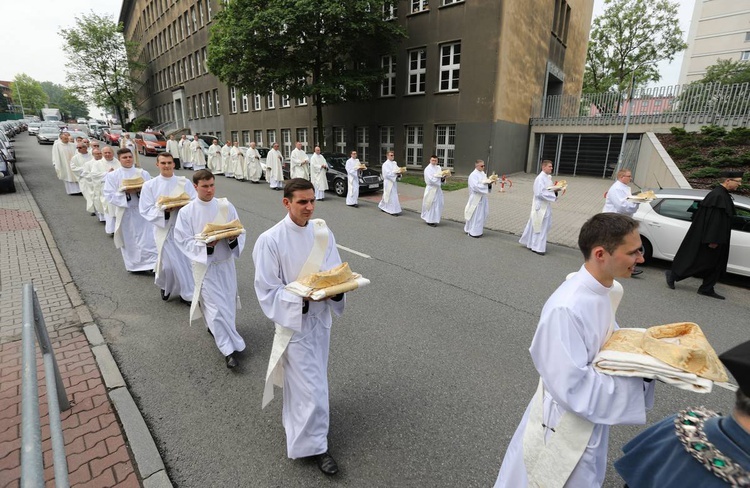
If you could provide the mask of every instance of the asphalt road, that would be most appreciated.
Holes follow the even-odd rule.
[[[97,219],[86,214],[82,196],[67,196],[51,165],[50,146],[38,146],[33,137],[17,135],[19,169],[42,210],[81,294],[95,317],[156,440],[174,484],[181,487],[237,486],[486,487],[494,483],[504,451],[538,382],[528,350],[543,303],[564,278],[583,263],[578,250],[551,245],[545,258],[531,253],[518,245],[516,236],[487,231],[483,239],[469,239],[455,221],[433,228],[424,225],[417,214],[408,212],[396,219],[380,212],[374,203],[361,201],[359,209],[348,208],[333,194],[317,205],[315,217],[326,219],[339,244],[369,257],[341,250],[342,259],[373,282],[371,287],[349,294],[345,315],[334,319],[329,370],[331,415],[330,447],[342,470],[336,478],[325,478],[311,462],[287,460],[279,397],[264,410],[260,409],[264,377],[273,336],[273,324],[261,313],[253,291],[252,247],[257,236],[285,216],[280,192],[218,176],[217,196],[229,196],[249,234],[237,268],[242,305],[236,325],[249,346],[236,370],[230,372],[204,327],[188,324],[188,307],[177,302],[162,303],[152,277],[126,273],[119,253]],[[696,295],[697,280],[680,282],[676,291],[667,290],[662,269],[645,267],[641,277],[623,282],[626,293],[618,313],[620,325],[640,327],[690,320],[699,324],[719,352],[748,339],[749,281],[737,280],[718,289],[729,298],[725,303]],[[655,407],[648,417],[650,423],[685,407],[699,404],[725,412],[732,408],[733,394],[720,390],[701,396],[658,384]],[[610,467],[623,444],[643,427],[616,426],[610,438]],[[605,486],[623,486],[611,467]],[[155,175],[154,157],[141,157],[144,166]]]

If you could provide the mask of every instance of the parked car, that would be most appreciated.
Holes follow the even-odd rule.
[[[57,126],[45,126],[43,125],[40,129],[37,135],[37,140],[39,144],[53,144],[55,140],[59,139],[60,132]]]
[[[347,175],[345,166],[349,156],[342,153],[322,153],[328,164],[327,177],[329,189],[335,192],[338,197],[345,197],[348,192],[348,186]],[[369,168],[362,171],[359,178],[359,193],[363,194],[382,191],[384,182],[380,173]],[[289,162],[288,160],[283,163],[284,177],[289,178]],[[313,153],[307,153],[308,160],[312,158]]]
[[[4,156],[7,161],[14,163],[16,162],[15,150],[11,147],[5,142],[0,138],[0,153]]]
[[[16,161],[16,155],[14,143],[11,139],[4,135],[5,134],[0,133],[0,144],[2,144],[6,150],[8,154],[6,155],[12,163]]]
[[[103,135],[102,141],[114,146],[119,146],[119,140],[123,132],[122,129],[108,128],[103,129],[102,137]]]
[[[644,249],[644,259],[656,258],[672,261],[690,226],[694,212],[698,209],[698,204],[709,192],[708,190],[692,189],[655,189],[656,199],[649,203],[641,204],[634,217],[638,221]],[[739,195],[733,195],[737,215],[733,221],[732,226],[729,260],[727,267],[727,272],[750,277],[750,198]]]
[[[135,135],[135,140],[137,151],[144,155],[157,155],[166,150],[167,139],[160,133],[154,132],[137,132]]]
[[[39,131],[40,126],[41,128],[41,123],[39,122],[30,122],[28,125],[28,134],[29,136],[36,135]]]
[[[0,153],[0,193],[15,193],[14,172],[13,164],[5,159],[5,157]]]

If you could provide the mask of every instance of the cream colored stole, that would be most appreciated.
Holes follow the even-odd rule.
[[[274,399],[274,385],[283,388],[283,366],[281,359],[295,331],[275,322],[275,332],[273,344],[266,375],[264,391],[262,401],[262,409]],[[329,233],[326,223],[323,219],[314,219],[309,221],[313,226],[314,243],[307,259],[296,278],[298,280],[316,272],[320,271],[328,247]]]
[[[464,213],[465,220],[467,221],[471,219],[478,205],[482,198],[483,194],[477,193],[472,192],[465,208]]]
[[[193,298],[190,311],[190,324],[194,320],[203,317],[199,304],[200,300],[200,295],[202,284],[208,269],[208,265],[196,261],[192,261],[192,268],[194,280],[194,287]],[[227,198],[217,198],[218,208],[218,213],[215,219],[212,223],[217,224],[224,224],[228,222],[229,203]]]

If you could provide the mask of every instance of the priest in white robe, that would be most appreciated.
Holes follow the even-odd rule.
[[[120,147],[125,148],[130,150],[133,156],[134,160],[134,166],[140,168],[139,154],[137,146],[134,140],[130,138],[130,134],[126,132],[121,139]]]
[[[631,170],[623,169],[617,172],[617,180],[614,182],[606,193],[605,202],[602,212],[606,212],[617,213],[629,216],[634,215],[638,209],[639,205],[637,202],[633,202],[627,199],[632,196],[631,189],[629,185],[632,180],[632,174]],[[640,269],[633,268],[632,276],[638,276],[644,272]]]
[[[182,136],[178,144],[179,144],[180,153],[182,166],[185,169],[193,169],[192,156],[192,152],[190,146],[191,141],[187,139],[186,135],[182,135]]]
[[[317,201],[321,201],[325,200],[325,192],[328,188],[327,174],[328,164],[325,158],[321,153],[320,147],[316,146],[313,154],[310,160],[311,180],[314,186],[315,192],[315,198]]]
[[[295,149],[291,152],[290,159],[290,178],[301,178],[309,180],[310,178],[310,165],[308,157],[304,150],[302,150],[302,143],[297,140]]]
[[[464,231],[471,237],[478,238],[482,236],[484,225],[489,211],[488,198],[492,183],[488,178],[485,171],[485,162],[481,160],[477,160],[475,164],[475,169],[470,175],[468,179],[468,184],[470,192],[469,198],[464,212],[464,216],[466,220]]]
[[[206,168],[206,161],[201,142],[197,134],[195,134],[192,141],[190,145],[192,168],[196,171]]]
[[[92,158],[83,166],[82,177],[86,179],[89,189],[93,207],[93,211],[96,215],[100,222],[106,222],[106,207],[103,200],[102,188],[104,183],[104,178],[109,171],[109,167],[106,161],[102,156],[102,151],[98,148],[93,148],[91,152]]]
[[[56,171],[58,178],[64,182],[66,193],[70,195],[80,194],[81,190],[78,181],[78,179],[70,166],[70,162],[76,151],[75,143],[70,142],[70,134],[67,132],[62,132],[58,140],[53,143],[52,154],[52,161]]]
[[[445,180],[441,173],[442,169],[438,164],[438,159],[436,155],[431,156],[429,165],[424,170],[424,180],[426,184],[422,202],[421,217],[429,226],[434,227],[438,225],[441,219],[444,204],[442,188],[442,184]]]
[[[279,144],[274,142],[272,148],[268,153],[266,159],[266,164],[268,168],[267,175],[266,175],[271,189],[279,191],[283,189],[284,184],[283,169],[283,156],[279,150]]]
[[[391,215],[396,216],[400,215],[402,210],[400,204],[398,194],[397,181],[401,174],[397,163],[394,159],[395,155],[393,151],[389,151],[387,155],[387,159],[382,165],[382,174],[384,185],[383,194],[378,206],[382,211]]]
[[[142,217],[139,211],[140,190],[122,190],[122,180],[140,177],[147,181],[150,177],[149,173],[142,169],[134,167],[133,154],[128,148],[118,150],[118,159],[122,167],[106,174],[103,192],[104,196],[110,206],[114,207],[116,217],[115,221],[114,240],[116,248],[120,249],[126,270],[130,272],[152,271],[156,266],[157,254],[152,225]]]
[[[244,156],[241,150],[237,141],[235,141],[230,151],[230,159],[232,166],[232,172],[235,179],[241,181],[245,180],[245,167]]]
[[[531,214],[528,222],[519,241],[519,243],[525,246],[533,252],[543,256],[546,252],[546,246],[548,234],[551,224],[551,218],[552,214],[551,205],[557,198],[556,192],[547,189],[553,185],[551,175],[553,168],[553,163],[547,159],[542,162],[542,170],[535,180],[533,186],[533,196]]]
[[[361,163],[357,156],[357,151],[352,151],[349,159],[345,162],[345,167],[347,175],[347,183],[348,185],[346,199],[346,205],[352,207],[358,207],[359,185],[359,179],[361,170],[360,167]]]
[[[116,217],[115,213],[116,207],[110,205],[104,196],[103,190],[105,179],[101,180],[102,201],[105,212],[105,233],[113,237],[115,230],[115,225]],[[105,146],[102,150],[103,158],[107,167],[107,172],[111,172],[121,167],[119,161],[115,156],[114,149],[110,146]]]
[[[157,164],[160,174],[145,183],[140,194],[139,210],[144,219],[152,223],[157,251],[157,260],[155,270],[155,284],[159,287],[162,300],[167,300],[172,296],[181,298],[184,302],[191,302],[194,289],[194,283],[191,263],[187,256],[180,251],[174,239],[174,227],[180,210],[179,206],[165,211],[157,204],[159,197],[178,197],[184,193],[188,195],[191,200],[196,197],[196,192],[192,182],[183,176],[175,176],[174,171],[174,162],[170,153],[166,152],[157,155]]]
[[[175,169],[180,169],[181,165],[181,158],[180,151],[179,142],[174,139],[174,135],[170,135],[166,147],[166,152],[170,153],[173,157],[173,160],[175,164]]]
[[[605,375],[595,370],[591,361],[616,328],[615,312],[622,296],[622,286],[613,280],[630,276],[632,267],[643,260],[637,222],[628,217],[615,214],[597,214],[584,224],[579,234],[579,246],[585,258],[585,264],[555,291],[545,304],[530,349],[532,360],[540,376],[537,392],[528,407],[506,451],[495,487],[520,488],[528,486],[563,486],[573,488],[593,488],[602,486],[606,473],[609,426],[619,424],[643,424],[646,420],[646,412],[653,404],[653,383],[642,378]]]
[[[261,156],[259,152],[256,148],[256,143],[252,141],[245,155],[245,158],[247,166],[247,179],[254,184],[258,184],[263,173],[263,169],[261,163]]]
[[[221,149],[222,163],[224,170],[224,175],[227,177],[234,177],[233,168],[231,162],[231,152],[232,144],[228,139],[225,144]]]
[[[78,180],[79,186],[80,189],[85,201],[85,211],[91,214],[94,213],[92,197],[91,198],[90,186],[83,174],[85,163],[91,159],[91,156],[85,143],[81,142],[76,145],[77,153],[70,159],[70,168]]]
[[[282,421],[286,434],[288,458],[314,457],[319,467],[325,474],[331,475],[339,471],[335,461],[328,452],[329,410],[328,379],[327,369],[332,321],[331,312],[340,315],[345,307],[344,294],[319,301],[309,301],[287,291],[285,285],[315,272],[332,269],[341,263],[334,236],[321,219],[312,219],[315,197],[312,183],[304,179],[291,179],[285,185],[283,203],[289,213],[285,218],[258,238],[253,251],[256,296],[265,315],[275,323],[276,330],[263,399],[263,407],[273,400],[273,384],[283,387]]]
[[[224,173],[224,169],[221,152],[222,148],[219,144],[217,139],[214,139],[209,147],[208,152],[208,157],[207,166],[210,171],[214,174],[219,175]]]
[[[236,329],[236,311],[239,305],[239,297],[237,291],[237,275],[235,263],[244,247],[245,235],[206,243],[196,238],[208,223],[225,224],[239,218],[236,209],[226,198],[214,198],[215,188],[215,178],[209,170],[200,170],[193,173],[193,183],[198,197],[181,209],[177,216],[174,233],[175,241],[182,252],[191,260],[195,285],[190,313],[190,323],[202,317],[209,332],[213,337],[217,347],[225,358],[227,368],[234,368],[239,364],[236,353],[244,350],[247,345]]]

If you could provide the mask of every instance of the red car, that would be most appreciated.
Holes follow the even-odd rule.
[[[115,129],[107,128],[103,130],[103,141],[113,146],[118,146],[120,137],[122,134],[122,129]]]
[[[165,151],[166,149],[167,142],[165,138],[161,133],[153,132],[137,132],[135,135],[135,142],[138,152],[144,155],[157,155]]]

